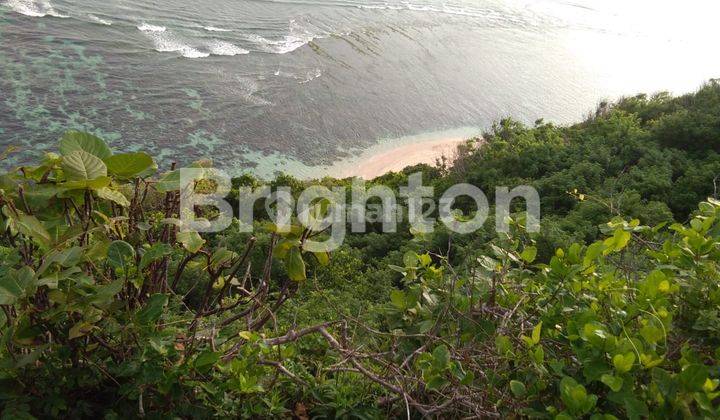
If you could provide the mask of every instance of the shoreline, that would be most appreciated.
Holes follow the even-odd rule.
[[[409,166],[421,164],[435,165],[436,161],[444,156],[451,162],[455,158],[457,147],[470,139],[479,135],[480,129],[473,127],[464,127],[456,129],[426,133],[410,136],[385,140],[374,146],[364,150],[355,156],[338,162],[325,168],[324,174],[338,179],[355,177],[370,180],[391,172],[398,172]]]
[[[356,177],[370,180],[390,172],[398,172],[406,167],[424,163],[434,166],[436,159],[445,156],[452,162],[458,145],[481,135],[482,128],[467,126],[448,130],[429,132],[401,137],[394,137],[381,139],[373,145],[362,149],[358,148],[345,150],[346,156],[329,164],[309,165],[293,157],[285,155],[278,151],[266,156],[259,152],[250,152],[250,159],[256,163],[255,167],[230,175],[235,176],[250,174],[264,180],[269,181],[276,178],[279,173],[284,173],[306,181],[329,177],[339,179]]]
[[[345,168],[338,173],[339,178],[357,177],[367,180],[371,180],[391,172],[399,172],[407,167],[422,164],[434,166],[437,160],[446,157],[449,163],[454,160],[457,147],[468,140],[464,137],[454,137],[437,140],[429,140],[422,142],[400,145],[388,150],[370,154],[369,156],[362,155],[349,167]]]

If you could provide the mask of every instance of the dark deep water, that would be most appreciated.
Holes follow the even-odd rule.
[[[240,0],[178,0],[36,1],[0,0],[0,148],[14,144],[22,149],[1,165],[7,167],[53,149],[60,134],[69,127],[99,133],[117,149],[150,151],[166,165],[174,159],[183,164],[200,157],[210,157],[230,172],[252,171],[265,177],[280,169],[301,176],[322,174],[326,165],[354,155],[379,142],[386,144],[407,136],[477,133],[498,118],[509,115],[530,123],[539,117],[565,124],[578,120],[601,100],[639,92],[670,90],[677,93],[693,90],[708,78],[720,76],[720,57],[716,52],[718,7],[711,2],[679,3],[650,2],[529,0],[486,1]]]

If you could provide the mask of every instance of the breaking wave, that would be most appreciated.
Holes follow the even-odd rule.
[[[58,13],[50,2],[46,0],[42,1],[28,0],[7,0],[3,4],[19,14],[32,17],[41,17],[50,16],[60,18],[68,18],[69,16]]]
[[[216,55],[234,56],[237,55],[249,54],[251,52],[243,48],[237,46],[229,42],[223,41],[218,40],[211,43],[208,47],[211,54]]]
[[[257,45],[260,50],[271,53],[280,54],[285,54],[296,50],[304,46],[313,41],[316,37],[308,35],[304,36],[287,35],[281,39],[269,39],[255,34],[246,36],[247,40]]]
[[[211,53],[201,51],[186,43],[168,31],[166,27],[143,23],[136,27],[144,33],[147,37],[151,39],[157,52],[179,52],[183,57],[190,58],[199,58],[208,57]]]
[[[206,30],[206,31],[215,32],[232,32],[232,30],[231,29],[227,29],[216,27],[210,26],[206,26],[202,28]]]
[[[177,52],[182,56],[188,58],[204,58],[212,55],[223,56],[231,56],[249,54],[250,51],[229,42],[220,40],[200,41],[193,42],[177,35],[163,26],[144,23],[136,27],[147,36],[153,43],[156,51],[161,52]]]
[[[143,23],[136,28],[143,32],[164,32],[168,29],[167,28],[163,26],[147,24],[148,23]]]
[[[112,25],[112,21],[104,19],[101,18],[92,14],[88,14],[88,17],[92,22],[108,26]]]

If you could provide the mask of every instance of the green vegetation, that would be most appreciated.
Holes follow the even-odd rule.
[[[665,94],[632,97],[601,107],[584,122],[567,128],[538,121],[533,128],[504,119],[482,138],[482,147],[462,147],[454,166],[419,166],[372,181],[395,188],[405,183],[409,174],[420,170],[437,195],[459,181],[477,185],[492,197],[495,186],[533,185],[541,195],[543,216],[541,233],[527,233],[522,202],[512,216],[510,234],[495,234],[493,220],[475,234],[457,235],[439,226],[433,234],[413,235],[404,221],[396,233],[380,233],[380,225],[371,224],[365,234],[352,234],[333,255],[308,253],[303,247],[306,238],[323,234],[296,225],[284,235],[260,216],[254,236],[233,230],[211,235],[182,232],[178,211],[178,174],[174,171],[158,174],[154,159],[144,153],[116,154],[98,137],[71,131],[60,140],[59,154],[47,154],[39,166],[18,168],[0,177],[0,407],[3,417],[290,417],[305,418],[466,417],[521,416],[543,418],[720,418],[720,202],[716,197],[720,163],[720,83],[712,81],[696,93],[675,98]],[[290,185],[296,193],[309,183],[281,176],[272,185]],[[234,180],[234,187],[259,185],[260,181],[248,176]],[[457,202],[458,218],[473,212],[471,203]],[[323,179],[322,185],[349,185],[349,180]],[[213,188],[212,183],[199,182],[194,188]]]

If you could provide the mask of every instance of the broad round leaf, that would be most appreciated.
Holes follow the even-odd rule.
[[[511,380],[510,382],[510,386],[511,390],[515,397],[520,398],[524,397],[526,394],[526,387],[523,383],[516,380]]]
[[[141,152],[134,153],[127,153],[114,155],[104,159],[107,168],[110,173],[121,178],[131,178],[139,175],[152,168],[154,164],[152,157],[145,153]]]
[[[62,166],[65,176],[68,181],[82,181],[91,180],[107,176],[107,168],[104,162],[97,157],[87,152],[81,150],[77,150],[66,155],[63,159]]]
[[[61,154],[66,156],[76,151],[83,151],[91,154],[100,159],[105,159],[111,156],[112,154],[111,150],[103,140],[91,134],[77,131],[72,131],[72,130],[65,133],[61,139],[59,147]]]

